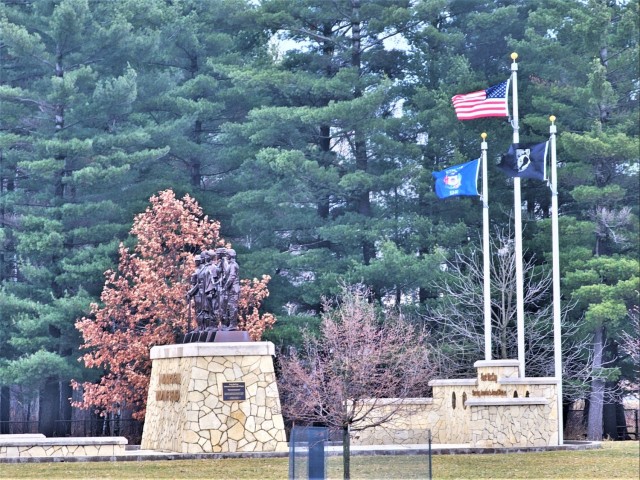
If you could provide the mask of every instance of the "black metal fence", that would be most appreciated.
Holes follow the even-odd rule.
[[[640,425],[639,418],[639,409],[625,409],[625,414],[626,426],[618,426],[618,436],[622,438],[625,434],[631,437],[635,437],[636,440],[640,439],[639,434],[639,429]]]
[[[39,423],[38,421],[0,421],[0,433],[5,434],[17,434],[38,433]]]
[[[91,418],[83,420],[57,420],[55,424],[53,436],[58,437],[72,436],[77,437],[123,436],[127,438],[130,445],[139,445],[142,437],[143,422],[130,419]],[[39,433],[39,422],[35,421],[2,421],[0,424],[0,431],[13,434]]]
[[[572,409],[567,413],[565,432],[565,439],[583,440],[586,436],[586,426],[585,411],[581,409]],[[611,438],[614,440],[640,439],[639,430],[640,425],[638,409],[624,409],[625,419],[624,424],[617,425],[617,433],[616,438]]]

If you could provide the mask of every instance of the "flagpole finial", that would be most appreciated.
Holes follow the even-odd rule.
[[[485,141],[487,137],[487,133],[486,132],[482,132],[484,133],[480,133],[482,134],[480,135],[483,140],[484,141]]]
[[[512,52],[510,56],[513,61],[515,62],[518,57],[518,54],[516,52]]]
[[[549,118],[550,122],[553,124],[555,123],[556,119],[557,118],[553,115],[552,114]]]

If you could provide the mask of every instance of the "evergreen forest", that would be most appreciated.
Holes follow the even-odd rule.
[[[74,325],[99,300],[107,270],[116,268],[120,243],[133,248],[130,232],[135,215],[146,210],[151,196],[166,189],[195,198],[207,216],[220,222],[220,235],[236,249],[242,278],[271,277],[262,309],[278,319],[265,335],[281,352],[300,344],[300,328],[317,329],[323,300],[339,293],[342,285],[366,284],[377,307],[395,309],[429,329],[442,358],[457,358],[441,374],[463,376],[484,351],[442,319],[461,308],[469,329],[482,333],[482,308],[454,294],[456,282],[473,274],[469,267],[482,247],[482,203],[478,197],[437,198],[431,173],[480,157],[481,132],[488,134],[491,235],[505,240],[492,251],[496,263],[513,235],[513,182],[496,167],[511,145],[513,130],[508,117],[458,121],[450,100],[454,95],[481,90],[509,79],[513,52],[518,52],[519,142],[533,144],[549,139],[549,115],[556,115],[561,281],[566,352],[565,404],[585,399],[587,427],[591,439],[617,435],[624,395],[638,391],[640,89],[638,1],[620,0],[6,0],[0,1],[0,434],[16,422],[33,422],[40,431],[51,436],[60,422],[84,417],[68,400],[78,396],[70,381],[98,381],[102,372],[82,367],[81,335]],[[522,179],[522,234],[528,286],[548,276],[551,269],[551,191],[545,181]],[[554,376],[550,287],[525,306],[528,337],[529,376]],[[515,358],[515,343],[496,343],[494,358]],[[482,281],[470,280],[468,295],[481,293]]]

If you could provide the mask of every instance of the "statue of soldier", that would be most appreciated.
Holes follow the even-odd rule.
[[[236,252],[232,249],[227,249],[226,253],[228,258],[226,265],[226,271],[224,277],[223,289],[225,293],[227,301],[226,312],[225,316],[227,328],[230,330],[238,330],[238,307],[240,292],[239,266],[236,261]]]
[[[214,313],[211,292],[211,276],[212,256],[208,250],[203,250],[201,253],[203,264],[201,269],[198,274],[198,281],[201,286],[203,299],[202,301],[201,322],[202,328],[207,328],[213,326]]]
[[[186,297],[188,302],[193,298],[194,300],[194,306],[196,321],[196,330],[201,330],[203,327],[202,322],[202,318],[204,295],[204,290],[199,281],[199,275],[203,267],[202,256],[198,254],[194,258],[196,268],[190,279],[190,283],[191,287],[187,293]],[[189,329],[191,326],[191,307],[189,304]]]
[[[214,328],[218,328],[220,321],[220,286],[221,270],[217,261],[215,250],[207,250],[206,253],[209,260],[206,271],[204,286],[204,290],[209,306],[210,317],[209,326]]]
[[[226,330],[238,330],[238,307],[240,292],[239,267],[236,261],[236,253],[234,249],[219,248],[215,250],[203,250],[200,254],[195,256],[195,262],[196,268],[190,279],[191,287],[188,291],[186,297],[189,303],[193,297],[196,314],[197,332],[209,332],[207,339],[219,328]],[[203,337],[192,333],[188,341]]]
[[[227,293],[224,287],[227,273],[227,263],[226,256],[227,248],[218,248],[216,251],[218,261],[219,275],[219,292],[218,313],[218,317],[222,325],[226,327],[226,313],[228,300]]]

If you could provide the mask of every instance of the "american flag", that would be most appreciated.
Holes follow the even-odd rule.
[[[486,89],[466,94],[459,94],[452,97],[452,101],[458,120],[469,120],[486,117],[505,117],[509,115],[508,111],[507,90],[508,92],[509,80]]]

